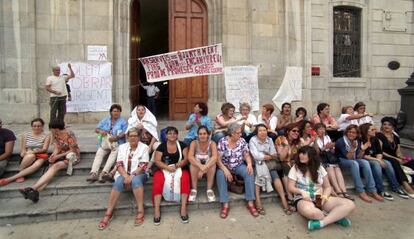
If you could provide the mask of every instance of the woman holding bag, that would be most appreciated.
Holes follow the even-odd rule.
[[[281,165],[280,164],[274,144],[271,138],[267,136],[267,128],[265,124],[260,124],[256,126],[254,134],[249,143],[250,151],[254,160],[255,160],[256,170],[255,185],[256,183],[256,207],[259,213],[260,214],[265,215],[265,211],[261,203],[260,196],[261,188],[265,188],[269,192],[273,191],[272,184],[273,182],[274,187],[279,195],[284,211],[289,216],[292,212],[289,210],[282,182],[278,175],[277,170]]]
[[[99,147],[96,153],[91,169],[90,176],[85,180],[91,183],[97,181],[103,183],[106,181],[112,181],[115,171],[113,173],[109,171],[115,163],[118,152],[118,146],[125,143],[125,133],[127,129],[127,122],[121,117],[122,107],[117,104],[113,104],[110,108],[109,112],[110,116],[106,117],[100,121],[95,130],[95,131],[99,136],[100,140]],[[98,177],[98,172],[101,166],[102,162],[104,158],[109,152],[108,158],[102,171]]]
[[[247,208],[253,217],[257,217],[259,214],[254,204],[255,199],[254,178],[254,173],[252,163],[252,161],[249,150],[248,145],[245,140],[241,138],[242,132],[241,126],[237,123],[231,123],[228,127],[227,135],[219,141],[218,148],[219,158],[217,164],[219,168],[216,173],[216,180],[219,193],[219,200],[222,205],[220,216],[223,219],[227,218],[229,211],[228,182],[235,180],[234,175],[238,175],[243,177],[245,188],[245,198],[247,202]]]
[[[161,214],[160,210],[161,198],[162,197],[167,177],[171,178],[171,174],[178,175],[182,177],[178,177],[180,186],[179,188],[181,204],[180,216],[182,223],[189,223],[189,218],[187,210],[187,201],[190,190],[190,177],[187,166],[188,160],[187,154],[188,150],[183,142],[178,141],[178,129],[172,126],[166,127],[167,142],[160,144],[155,153],[155,163],[158,168],[155,172],[153,178],[153,190],[152,194],[154,206],[154,225],[158,226],[161,222]]]
[[[311,231],[322,228],[330,224],[335,223],[345,227],[351,226],[351,222],[347,217],[355,208],[355,204],[351,201],[336,197],[331,197],[331,188],[327,177],[327,173],[321,164],[317,156],[316,150],[310,146],[304,146],[299,149],[298,154],[295,159],[295,164],[289,172],[289,184],[288,188],[291,193],[294,194],[294,203],[299,213],[307,219],[309,219],[308,224],[308,229]]]

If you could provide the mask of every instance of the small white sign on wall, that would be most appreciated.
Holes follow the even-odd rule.
[[[87,60],[92,61],[107,61],[108,57],[107,52],[107,46],[103,45],[88,45],[87,48]]]

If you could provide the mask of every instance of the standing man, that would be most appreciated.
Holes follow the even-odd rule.
[[[69,75],[64,75],[60,76],[60,67],[55,65],[52,69],[53,75],[48,77],[46,81],[46,89],[50,94],[50,122],[54,122],[58,121],[59,122],[64,123],[64,118],[66,111],[66,101],[68,94],[66,84],[69,80],[75,76],[71,67],[71,65],[69,62],[68,67],[69,71]]]
[[[155,102],[159,95],[160,90],[159,89],[158,87],[151,83],[150,83],[147,85],[143,85],[141,81],[139,81],[140,85],[146,90],[147,98],[147,106],[150,111],[155,115],[156,115],[156,102]]]
[[[6,169],[8,162],[9,158],[12,154],[13,153],[13,149],[16,138],[13,132],[10,130],[3,128],[2,127],[2,121],[0,118],[0,177],[3,175]]]

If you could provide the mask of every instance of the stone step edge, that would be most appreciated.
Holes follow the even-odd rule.
[[[54,210],[37,213],[16,213],[5,215],[0,215],[0,226],[11,224],[22,224],[38,222],[73,219],[88,218],[101,218],[106,210],[106,205],[103,207],[88,209],[82,209]],[[218,201],[214,202],[202,202],[198,201],[196,202],[189,203],[187,207],[190,215],[198,210],[204,210],[219,209],[221,205]],[[117,205],[114,211],[114,215],[134,215],[136,207],[134,203],[127,203],[125,204]],[[162,201],[161,206],[161,210],[163,214],[167,212],[178,211],[181,203],[175,203]],[[268,194],[261,194],[261,199],[263,206],[280,200],[276,193],[273,192]],[[238,195],[237,198],[230,199],[229,204],[233,207],[242,205],[245,201],[243,195]],[[148,203],[144,202],[144,206],[146,215],[151,215],[153,212],[153,208],[152,203]],[[47,200],[47,198],[43,196],[42,200]]]

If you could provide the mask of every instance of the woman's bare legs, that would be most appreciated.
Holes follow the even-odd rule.
[[[45,174],[41,176],[41,178],[30,188],[32,188],[38,191],[42,191],[48,184],[51,181],[58,171],[63,169],[67,168],[67,164],[64,162],[62,160],[51,165]]]

